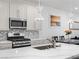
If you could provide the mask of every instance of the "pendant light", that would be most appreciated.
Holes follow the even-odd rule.
[[[34,19],[37,20],[44,20],[43,16],[41,14],[42,9],[41,4],[41,0],[38,0],[38,16]]]
[[[34,23],[35,21],[34,25],[35,23],[35,28],[38,30],[42,30],[43,22],[44,19],[42,15],[41,14],[42,9],[41,4],[41,0],[38,0],[38,4],[37,13],[37,18],[36,16]]]

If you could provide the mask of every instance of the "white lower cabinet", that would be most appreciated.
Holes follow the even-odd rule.
[[[12,41],[0,41],[0,50],[7,49],[12,49]]]

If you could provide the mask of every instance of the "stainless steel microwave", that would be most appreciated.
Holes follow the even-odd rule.
[[[16,18],[9,18],[9,28],[13,29],[11,28],[18,29],[26,29],[27,25],[27,23],[26,19]]]

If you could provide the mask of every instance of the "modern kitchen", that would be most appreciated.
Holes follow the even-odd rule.
[[[79,5],[78,0],[59,0],[61,1],[55,0],[0,0],[0,59],[41,59],[39,58],[44,59],[79,59]]]

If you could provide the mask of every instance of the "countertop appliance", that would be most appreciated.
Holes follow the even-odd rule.
[[[24,38],[24,37],[23,33],[17,33],[13,32],[15,33],[8,33],[7,40],[13,41],[12,42],[12,48],[16,48],[20,47],[31,46],[31,39],[27,38]]]
[[[26,29],[27,25],[27,23],[26,19],[16,18],[9,18],[9,28],[12,29]]]

